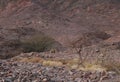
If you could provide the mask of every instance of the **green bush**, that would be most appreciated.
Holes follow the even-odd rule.
[[[26,39],[25,40],[21,42],[22,47],[24,52],[41,52],[49,50],[52,46],[54,44],[55,40],[47,36],[43,35],[39,35],[35,36],[30,37],[32,38]]]

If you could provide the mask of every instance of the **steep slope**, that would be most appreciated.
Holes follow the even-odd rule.
[[[102,1],[96,0],[75,0],[77,1],[72,0],[66,1],[68,0],[63,0],[59,1],[55,0],[18,0],[19,1],[15,2],[8,3],[7,7],[2,11],[1,20],[1,26],[4,27],[11,28],[9,27],[25,26],[37,28],[41,30],[41,29],[45,32],[51,35],[66,34],[78,34],[79,32],[80,31],[94,29],[107,30],[107,31],[115,29],[114,30],[120,29],[118,27],[120,26],[119,21],[120,21],[119,18],[119,0],[106,0],[108,1],[100,0]],[[14,1],[12,0],[11,0],[9,1]]]
[[[68,44],[70,40],[74,39],[84,32],[88,32],[96,30],[101,30],[106,32],[112,35],[112,37],[114,37],[119,36],[120,28],[120,11],[120,1],[118,0],[106,0],[108,1],[102,0],[55,0],[8,0],[1,0],[1,4],[5,3],[3,4],[5,5],[1,5],[0,16],[0,39],[1,39],[0,43],[5,42],[7,39],[9,42],[9,39],[20,38],[17,36],[24,37],[33,35],[37,32],[42,32],[60,42],[61,44],[66,45]],[[113,42],[115,40],[111,40],[112,38],[110,40],[110,42]]]
[[[36,82],[63,82],[61,81],[68,82],[109,82],[119,82],[120,72],[120,27],[120,0],[0,0],[0,81],[7,82],[12,82],[16,81],[29,82],[33,81]]]

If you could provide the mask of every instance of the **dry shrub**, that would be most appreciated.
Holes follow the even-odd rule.
[[[37,35],[29,36],[26,40],[25,37],[23,38],[12,39],[4,40],[3,44],[2,42],[0,48],[1,49],[1,53],[0,58],[3,59],[7,59],[15,56],[21,54],[19,53],[26,52],[24,53],[29,52],[42,52],[52,49],[56,44],[55,45],[56,41],[50,37],[47,36],[43,34],[41,34]]]
[[[108,71],[114,71],[119,74],[120,74],[120,63],[114,61],[108,60],[110,61],[103,62],[102,66],[106,67]]]
[[[100,58],[99,56],[98,59],[99,59],[97,63],[98,64],[99,64],[107,69],[107,71],[114,71],[119,74],[120,74],[120,63],[116,61],[114,57],[113,57],[108,54],[107,55],[105,54]]]
[[[102,49],[100,49],[100,53],[97,58],[97,62],[95,63],[99,64],[104,67],[107,68],[108,71],[115,71],[115,72],[120,74],[120,63],[118,58],[120,57],[117,57],[119,53],[118,50],[119,52],[119,43],[115,43],[111,44],[102,43],[102,45],[101,43],[99,47]]]
[[[34,36],[33,36],[28,39],[23,40],[21,43],[22,47],[24,52],[41,52],[46,51],[50,49],[51,49],[52,45],[54,44],[55,40],[45,35],[36,35]]]

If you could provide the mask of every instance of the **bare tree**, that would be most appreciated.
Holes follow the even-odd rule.
[[[71,47],[74,48],[79,57],[79,61],[78,65],[83,65],[81,66],[85,67],[83,63],[85,59],[85,58],[82,57],[82,52],[81,54],[83,47],[88,46],[91,44],[89,43],[88,42],[88,37],[87,37],[84,35],[83,35],[81,36],[76,40],[71,42]]]
[[[79,34],[81,35],[77,38],[78,39],[71,42],[70,43],[72,48],[74,48],[79,57],[79,61],[78,66],[82,65],[80,66],[85,67],[84,64],[85,61],[89,55],[87,52],[87,55],[83,57],[82,50],[84,47],[92,46],[94,44],[100,43],[99,42],[104,40],[105,39],[110,38],[107,36],[109,35],[105,33],[100,31],[93,31],[95,32],[90,32]]]

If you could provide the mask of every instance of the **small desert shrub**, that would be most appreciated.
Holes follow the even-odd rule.
[[[102,65],[107,68],[108,71],[114,71],[119,74],[120,74],[120,63],[116,62],[112,62],[110,61],[108,62],[104,62]]]
[[[52,45],[54,44],[55,40],[47,36],[43,35],[38,35],[34,36],[30,37],[32,38],[26,39],[23,41],[21,41],[21,44],[24,52],[41,52],[46,51],[50,49],[51,49]]]
[[[97,65],[99,65],[107,69],[105,70],[107,71],[113,71],[117,73],[118,74],[120,74],[120,63],[117,61],[116,60],[113,56],[112,58],[109,54],[100,54],[99,57],[98,55],[96,59],[98,60],[95,62],[93,62]]]
[[[97,57],[97,64],[99,64],[104,67],[109,71],[114,71],[119,74],[120,74],[120,63],[116,57],[117,56],[113,56],[116,55],[120,52],[116,52],[119,50],[119,43],[113,43],[112,45],[110,44],[102,43],[100,44],[99,45],[100,49],[101,47],[100,51],[101,55],[100,53]],[[115,51],[113,54],[114,49]]]
[[[115,61],[115,60],[107,58],[105,59],[103,59],[102,62],[96,64],[99,64],[103,67],[105,67],[107,71],[113,71],[117,73],[118,74],[120,74],[120,63]]]

